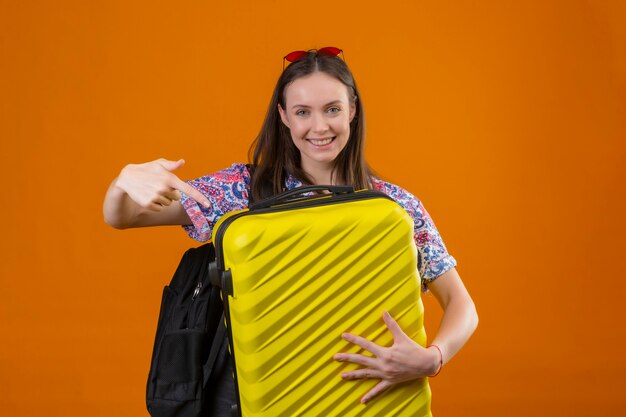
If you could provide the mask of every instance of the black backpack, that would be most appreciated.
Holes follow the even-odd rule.
[[[212,285],[209,278],[209,264],[215,261],[215,250],[212,243],[207,243],[196,248],[192,248],[186,251],[169,285],[164,288],[147,385],[146,396],[147,409],[152,417],[199,417],[205,409],[213,394],[212,387],[208,385],[217,357],[226,337],[226,330],[223,315],[223,306],[219,287]],[[272,181],[264,180],[261,193],[268,196],[272,194]],[[253,165],[247,163],[246,167],[252,176],[255,170]],[[233,404],[232,414],[238,415],[237,406]],[[248,203],[253,204],[254,200],[251,195]]]
[[[164,288],[147,386],[146,397],[148,411],[152,417],[199,417],[210,395],[207,385],[216,357],[225,335],[223,320],[223,308],[218,288],[212,286],[208,278],[208,264],[216,258],[213,244],[209,243],[186,251],[169,285]]]

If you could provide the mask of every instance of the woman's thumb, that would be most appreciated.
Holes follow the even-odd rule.
[[[174,171],[178,169],[184,165],[185,164],[185,160],[184,159],[180,159],[176,161],[168,160],[162,158],[156,161],[162,166],[169,171]]]

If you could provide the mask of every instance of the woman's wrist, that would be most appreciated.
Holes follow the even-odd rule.
[[[432,351],[434,359],[433,364],[431,371],[428,376],[431,377],[435,377],[440,373],[443,366],[443,353],[440,347],[436,344],[432,344],[427,347],[427,350]]]

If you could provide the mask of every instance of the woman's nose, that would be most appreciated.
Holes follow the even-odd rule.
[[[328,123],[324,116],[320,114],[316,114],[313,116],[312,125],[312,130],[315,132],[324,132],[328,130]]]

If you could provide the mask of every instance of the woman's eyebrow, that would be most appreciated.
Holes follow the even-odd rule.
[[[302,104],[296,104],[291,107],[292,109],[297,108],[311,108],[311,106]],[[335,100],[328,103],[323,106],[324,107],[331,105],[337,104],[341,104],[343,102],[340,100]]]

